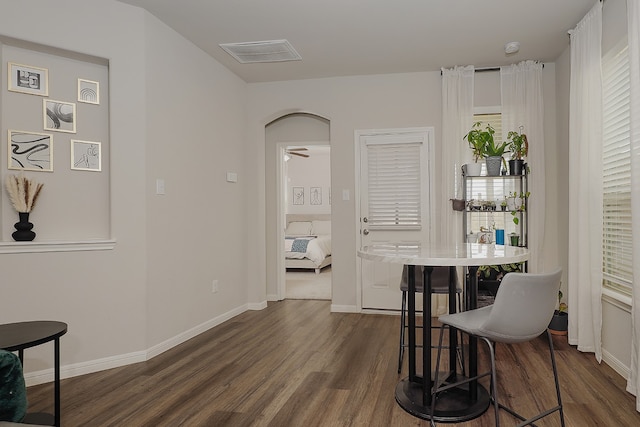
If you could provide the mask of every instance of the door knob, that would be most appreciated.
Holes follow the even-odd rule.
[[[364,235],[368,235],[369,234],[369,230],[365,229],[364,228],[362,232]]]

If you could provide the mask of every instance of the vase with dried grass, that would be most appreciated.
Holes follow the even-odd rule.
[[[5,184],[10,200],[14,208],[18,212],[19,220],[14,226],[16,230],[11,236],[17,241],[31,241],[35,238],[36,233],[32,231],[33,225],[29,220],[30,213],[34,207],[43,186],[43,184],[29,179],[22,175],[11,175],[6,178]]]

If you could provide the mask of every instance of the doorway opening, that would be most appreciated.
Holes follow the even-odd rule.
[[[283,198],[281,202],[284,230],[284,252],[283,259],[285,270],[283,299],[310,299],[331,300],[332,285],[331,278],[331,215],[330,146],[325,143],[311,144],[288,144],[281,145],[283,161],[281,185]]]

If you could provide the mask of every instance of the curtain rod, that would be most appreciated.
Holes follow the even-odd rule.
[[[501,67],[497,66],[493,66],[495,67],[488,67],[476,68],[475,67],[474,72],[480,72],[495,71],[499,71]],[[544,62],[542,65],[542,68],[544,68]],[[443,74],[441,70],[441,75]]]

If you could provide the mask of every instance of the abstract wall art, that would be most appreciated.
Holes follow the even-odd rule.
[[[74,103],[44,99],[43,102],[43,111],[44,129],[53,131],[71,133],[76,133],[76,104]]]
[[[12,130],[8,130],[8,168],[16,170],[45,171],[53,172],[53,136],[50,134]]]

